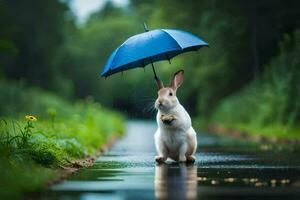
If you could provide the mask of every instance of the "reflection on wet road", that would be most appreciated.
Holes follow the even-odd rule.
[[[127,135],[114,145],[112,149],[98,159],[92,167],[81,170],[62,183],[53,186],[43,193],[41,199],[57,199],[66,200],[71,199],[94,200],[151,199],[239,199],[243,198],[252,199],[300,199],[300,166],[299,151],[296,147],[286,146],[259,145],[226,137],[221,138],[213,135],[198,133],[198,139],[197,162],[192,165],[180,164],[169,162],[158,166],[154,162],[155,150],[153,142],[153,136],[156,127],[155,123],[134,121],[127,124]]]

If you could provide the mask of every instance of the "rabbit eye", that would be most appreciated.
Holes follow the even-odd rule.
[[[170,91],[169,96],[173,96],[173,93],[171,92]]]

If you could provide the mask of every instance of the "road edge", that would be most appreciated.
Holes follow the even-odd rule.
[[[43,190],[34,192],[25,194],[23,195],[23,199],[27,200],[38,199],[42,194],[44,189],[45,189],[54,185],[62,182],[78,171],[83,168],[89,167],[93,165],[98,157],[102,155],[110,149],[119,139],[123,137],[124,136],[117,133],[113,134],[112,134],[104,145],[101,145],[98,149],[95,154],[86,156],[86,157],[82,159],[78,159],[73,161],[69,164],[65,166],[61,166],[61,168],[56,170],[57,174],[58,172],[58,177],[52,180],[50,180],[43,186]]]
[[[300,139],[289,139],[279,138],[275,136],[271,137],[268,137],[257,134],[252,134],[232,128],[225,127],[217,124],[210,124],[206,129],[210,132],[211,132],[217,135],[224,136],[230,136],[245,140],[249,140],[254,142],[263,143],[271,143],[282,144],[299,145],[300,143]]]

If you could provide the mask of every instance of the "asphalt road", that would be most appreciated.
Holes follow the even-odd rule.
[[[191,165],[179,164],[168,161],[167,164],[157,165],[154,161],[155,151],[153,137],[156,127],[156,123],[140,121],[132,121],[127,123],[126,135],[120,140],[106,153],[97,159],[96,163],[92,167],[80,170],[62,183],[52,186],[42,193],[41,199],[52,199],[67,200],[71,199],[90,200],[119,200],[128,199],[132,200],[147,199],[223,199],[265,199],[300,199],[300,152],[299,147],[274,145],[270,144],[255,144],[248,141],[242,141],[228,137],[218,137],[212,134],[204,133],[198,133],[198,146],[196,163]]]

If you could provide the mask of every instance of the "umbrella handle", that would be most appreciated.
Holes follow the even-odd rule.
[[[157,81],[158,79],[154,66],[152,62],[151,61],[152,68],[154,75],[154,77]]]
[[[152,59],[151,57],[150,57],[152,68],[154,75],[155,80],[159,80],[159,78],[158,78],[153,64]],[[145,32],[148,32],[149,30],[147,25],[145,21],[143,24]]]
[[[152,57],[150,57],[150,61],[151,61],[152,68],[154,75],[155,80],[159,80],[159,78],[157,76],[154,65],[152,59]]]

